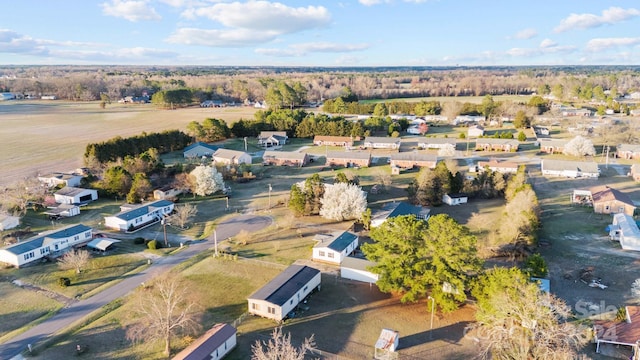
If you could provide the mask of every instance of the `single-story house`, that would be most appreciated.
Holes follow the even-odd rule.
[[[0,249],[0,262],[19,267],[46,257],[59,255],[64,251],[77,245],[86,243],[92,239],[92,228],[81,224],[77,224],[41,233],[35,236],[25,240]]]
[[[563,152],[568,142],[569,141],[557,139],[542,138],[537,140],[540,147],[540,151],[546,153],[552,154],[557,153],[563,153]]]
[[[595,320],[593,326],[593,332],[595,335],[596,349],[596,353],[600,353],[600,344],[622,345],[631,347],[634,354],[638,354],[640,351],[640,306],[625,306],[625,318],[623,321],[615,320]]]
[[[590,109],[586,109],[564,108],[561,113],[562,113],[562,116],[569,117],[589,117],[593,115],[593,113]]]
[[[608,186],[599,186],[588,189],[591,195],[591,200],[595,213],[607,214],[624,213],[633,216],[636,208],[634,202],[630,199],[628,195],[616,189],[611,188]]]
[[[495,151],[514,152],[518,151],[519,147],[519,140],[509,139],[485,138],[481,138],[476,140],[475,149],[485,151]]]
[[[433,169],[436,165],[438,161],[437,155],[419,153],[415,152],[402,152],[400,153],[394,153],[390,155],[390,164],[392,168],[395,167],[406,169],[411,169],[415,167],[425,167]]]
[[[325,145],[330,146],[335,146],[352,147],[354,142],[353,137],[341,136],[324,136],[316,135],[313,140],[313,144],[319,146]]]
[[[19,226],[20,222],[20,218],[18,217],[6,214],[0,213],[0,231],[3,231],[15,228],[15,227]]]
[[[252,159],[251,155],[245,152],[241,151],[219,148],[212,156],[213,162],[217,164],[223,164],[227,165],[236,164],[236,165],[243,164],[252,164]]]
[[[630,169],[630,171],[629,175],[636,181],[640,181],[640,164],[633,164]]]
[[[236,347],[237,341],[237,329],[229,324],[223,323],[216,324],[204,334],[193,342],[186,348],[173,357],[172,360],[218,360],[223,358],[232,350]]]
[[[550,131],[549,128],[540,126],[533,126],[534,133],[537,135],[549,136],[550,135]]]
[[[482,122],[486,120],[485,116],[479,115],[457,115],[452,122],[453,126],[468,124],[473,123],[477,123]]]
[[[80,186],[83,175],[72,173],[68,173],[54,172],[47,174],[38,176],[38,180],[43,183],[50,187],[55,187],[61,185],[71,187],[75,187]]]
[[[611,239],[619,241],[622,249],[640,251],[640,230],[636,222],[632,216],[622,213],[614,214],[612,223],[609,227],[609,235]]]
[[[631,159],[640,159],[640,145],[636,144],[621,144],[617,146],[616,151],[616,155],[618,158]]]
[[[98,198],[98,192],[94,189],[90,189],[74,187],[67,186],[54,193],[54,198],[56,203],[63,204],[86,204],[92,201],[96,201]]]
[[[183,149],[183,154],[184,158],[194,158],[211,157],[215,151],[219,149],[219,147],[202,142],[197,142],[188,146]]]
[[[363,145],[366,148],[382,149],[386,149],[399,150],[401,143],[401,138],[385,137],[369,137],[365,138]]]
[[[351,151],[346,152],[344,151],[329,151],[326,155],[326,165],[329,166],[359,167],[368,167],[371,162],[371,156],[369,152]]]
[[[153,191],[153,198],[156,200],[165,200],[174,199],[178,196],[185,192],[181,189],[177,189],[169,185],[160,188]]]
[[[172,213],[174,209],[174,203],[167,200],[158,200],[150,203],[130,206],[121,206],[121,212],[114,215],[105,217],[105,226],[109,228],[121,231],[132,231],[153,223],[158,222],[164,217]]]
[[[345,258],[340,265],[340,274],[342,278],[369,283],[375,283],[379,280],[379,275],[367,270],[377,264],[368,260],[350,256]]]
[[[284,320],[288,315],[292,311],[315,289],[320,289],[321,281],[321,271],[304,265],[291,265],[271,281],[248,297],[248,313],[279,321]]]
[[[430,216],[430,209],[422,206],[415,206],[405,202],[391,202],[386,204],[379,210],[374,213],[371,220],[371,227],[375,227],[379,226],[387,220],[387,219],[399,216],[408,215],[414,215],[418,219],[427,220]]]
[[[440,149],[445,148],[452,145],[455,149],[457,143],[456,139],[450,138],[424,138],[418,141],[417,146],[422,149]]]
[[[48,210],[44,212],[45,215],[49,215],[51,218],[70,217],[75,216],[80,214],[80,207],[75,204],[68,204],[64,203],[57,206],[49,207],[48,206]]]
[[[598,166],[596,162],[583,162],[559,160],[553,160],[543,159],[541,162],[541,166],[542,174],[548,176],[560,176],[570,178],[598,178],[600,173]]]
[[[444,203],[451,206],[457,205],[464,204],[468,202],[468,196],[464,194],[445,194],[442,199],[443,203]]]
[[[476,138],[480,137],[484,135],[484,127],[480,125],[473,125],[468,128],[467,135],[470,138]]]
[[[313,238],[318,243],[313,247],[312,254],[312,260],[320,262],[324,262],[334,264],[339,264],[358,247],[359,236],[348,231],[338,231],[328,234],[318,234]]]
[[[287,166],[302,167],[308,164],[310,160],[309,154],[303,152],[281,151],[268,151],[264,151],[263,158],[263,164],[268,165]]]
[[[500,161],[496,159],[493,159],[489,161],[478,161],[477,165],[472,166],[470,170],[473,172],[484,172],[487,168],[492,171],[501,173],[505,174],[516,173],[518,170],[519,165],[516,163],[508,161]]]
[[[286,131],[262,131],[258,136],[258,144],[266,148],[267,147],[281,146],[286,144],[288,137]]]

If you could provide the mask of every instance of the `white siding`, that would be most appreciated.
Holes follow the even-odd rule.
[[[378,275],[368,271],[364,270],[355,269],[351,268],[341,267],[341,277],[344,278],[363,282],[368,283],[376,283],[379,277]]]

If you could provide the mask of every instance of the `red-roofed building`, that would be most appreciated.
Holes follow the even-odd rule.
[[[638,343],[640,340],[640,306],[625,306],[625,311],[626,317],[625,321],[609,321],[599,320],[595,321],[593,326],[595,335],[596,347],[596,352],[599,353],[601,344],[609,344],[631,346],[635,354],[638,354]]]

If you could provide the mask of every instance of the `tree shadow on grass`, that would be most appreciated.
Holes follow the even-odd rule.
[[[75,281],[71,283],[71,286],[77,286],[93,284],[100,283],[106,283],[112,281],[119,280],[123,280],[133,275],[121,275],[119,276],[113,276],[100,278],[84,280],[85,281]]]

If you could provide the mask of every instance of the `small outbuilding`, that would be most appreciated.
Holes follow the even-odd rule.
[[[375,344],[374,358],[378,360],[386,360],[397,359],[398,356],[396,351],[399,346],[399,334],[397,331],[389,329],[383,329],[378,339]]]
[[[379,275],[372,272],[369,269],[377,264],[366,259],[351,256],[345,258],[340,265],[340,276],[342,278],[373,284],[379,280]]]
[[[218,360],[223,358],[237,346],[237,329],[229,324],[221,323],[216,324],[202,336],[197,339],[186,348],[173,357],[173,360]]]
[[[445,194],[442,199],[443,203],[444,203],[451,206],[456,205],[464,204],[468,202],[468,196],[464,194]]]
[[[619,241],[622,249],[640,251],[640,230],[635,220],[630,216],[623,213],[618,213],[613,216],[613,221],[611,225],[609,225],[609,235],[611,239]]]
[[[593,331],[595,335],[596,349],[596,353],[600,353],[600,348],[602,344],[611,344],[617,346],[621,345],[631,347],[634,355],[631,359],[636,359],[638,354],[640,354],[640,306],[625,306],[625,319],[621,321],[615,320],[594,320]]]
[[[110,238],[102,237],[98,237],[90,241],[87,245],[87,247],[92,249],[104,252],[112,248],[114,244],[115,244],[122,241]]]
[[[63,204],[71,204],[82,205],[98,199],[98,194],[97,190],[93,189],[80,188],[76,187],[67,186],[54,193],[54,198],[56,203]]]
[[[339,264],[358,247],[359,237],[355,234],[348,231],[337,231],[329,234],[317,234],[314,239],[314,240],[318,242],[313,249],[312,260],[320,262],[324,262],[332,264]]]
[[[59,204],[58,206],[50,207],[43,214],[47,215],[52,218],[70,217],[80,215],[80,206],[73,204]]]
[[[248,297],[248,312],[253,315],[257,315],[280,322],[287,318],[292,311],[315,289],[320,289],[321,281],[321,274],[319,270],[303,265],[291,265],[271,281]]]
[[[194,158],[211,157],[213,154],[220,147],[201,142],[197,142],[190,145],[183,149],[183,158]]]
[[[241,164],[252,164],[252,159],[251,155],[245,152],[236,150],[226,149],[221,148],[216,151],[212,156],[214,163],[219,164],[231,165],[232,164],[238,165]]]

